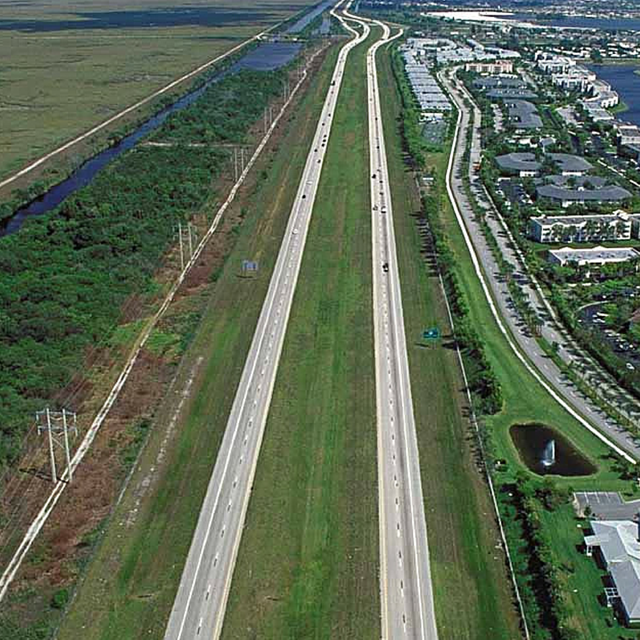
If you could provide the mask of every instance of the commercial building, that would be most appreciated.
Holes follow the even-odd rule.
[[[586,101],[582,101],[581,103],[585,110],[588,117],[589,117],[595,122],[610,122],[615,119],[613,115],[608,111],[604,108],[597,104],[593,104]]]
[[[480,89],[509,88],[525,88],[528,86],[526,82],[519,77],[507,75],[497,75],[495,76],[476,78],[473,82],[473,86]]]
[[[567,247],[548,251],[548,262],[562,266],[570,265],[580,265],[601,266],[607,264],[618,263],[636,259],[640,259],[640,253],[634,249],[625,247],[619,248],[607,248],[600,246],[587,249],[575,249]]]
[[[550,74],[567,74],[569,70],[576,66],[576,61],[566,56],[557,55],[542,51],[536,51],[535,56],[536,65],[543,73]]]
[[[481,62],[467,63],[465,66],[465,70],[483,74],[493,74],[512,73],[513,69],[513,62],[506,60],[498,60],[493,62]]]
[[[631,124],[621,123],[616,126],[618,141],[620,145],[636,145],[640,144],[640,127]]]
[[[570,91],[577,91],[588,96],[580,101],[590,116],[594,117],[594,120],[602,121],[613,118],[607,118],[605,110],[619,104],[619,96],[607,82],[598,79],[595,73],[582,65],[577,64],[575,60],[566,56],[557,55],[547,52],[539,51],[535,53],[536,65],[540,71],[551,76],[551,80],[555,85]]]
[[[604,179],[596,177],[569,178],[562,176],[549,176],[552,183],[538,186],[536,190],[538,198],[544,199],[559,204],[565,209],[573,204],[596,204],[617,203],[630,198],[632,194],[627,190],[617,185],[607,185]]]
[[[408,44],[402,48],[402,53],[405,64],[405,69],[414,94],[422,111],[442,113],[450,111],[452,106],[449,100],[430,71],[420,52],[424,44],[424,40],[410,39]]]
[[[515,51],[493,47],[485,46],[474,40],[468,39],[464,45],[456,43],[450,40],[444,41],[440,39],[440,45],[435,54],[437,62],[444,65],[448,64],[465,62],[469,63],[480,62],[492,62],[498,60],[512,60],[520,57],[519,53]]]
[[[617,520],[599,521],[595,520],[591,522],[593,534],[585,536],[586,555],[591,556],[596,552],[609,573],[613,584],[609,587],[605,587],[605,596],[609,605],[614,605],[619,607],[628,625],[635,625],[640,624],[640,537],[637,523],[630,520]]]
[[[550,153],[546,155],[553,160],[557,165],[562,176],[572,176],[577,177],[582,176],[593,168],[593,165],[583,158],[575,155],[563,153]]]
[[[533,240],[542,243],[569,242],[589,242],[609,240],[629,240],[632,236],[632,220],[630,215],[624,212],[619,212],[609,215],[561,216],[542,216],[530,218],[530,235]]]
[[[514,152],[496,157],[496,162],[504,174],[513,175],[517,175],[520,177],[532,177],[537,175],[541,167],[541,163],[536,158],[535,154],[530,152]]]
[[[531,90],[527,88],[498,87],[488,91],[486,95],[492,99],[520,99],[522,100],[533,99],[537,98],[537,94]]]
[[[536,129],[542,127],[542,120],[538,113],[535,105],[525,100],[505,100],[512,123],[516,129]]]

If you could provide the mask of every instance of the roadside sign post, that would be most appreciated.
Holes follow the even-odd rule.
[[[248,274],[257,273],[259,269],[259,265],[258,262],[249,260],[243,260],[241,264],[241,268],[243,277],[246,277]]]

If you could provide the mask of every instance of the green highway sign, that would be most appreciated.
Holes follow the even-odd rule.
[[[439,338],[440,336],[440,332],[438,327],[433,327],[428,329],[423,332],[423,339],[428,340],[435,340]]]
[[[437,328],[439,327],[430,327],[432,328],[426,330],[422,335],[422,337],[426,340],[437,340],[440,336],[440,329]]]

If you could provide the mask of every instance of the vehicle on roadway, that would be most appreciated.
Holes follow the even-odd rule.
[[[382,268],[385,273],[388,273],[389,269],[388,263],[386,261],[384,264],[383,262]]]

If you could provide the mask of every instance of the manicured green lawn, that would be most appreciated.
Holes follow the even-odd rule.
[[[375,385],[373,350],[371,254],[365,53],[373,37],[350,52],[311,223],[257,471],[256,480],[232,586],[223,635],[224,640],[252,638],[283,640],[355,638],[360,640],[380,638]]]
[[[565,505],[556,511],[543,513],[543,526],[549,531],[554,531],[554,543],[553,550],[555,563],[561,568],[561,579],[564,586],[564,595],[572,612],[571,622],[580,633],[581,638],[596,638],[600,640],[636,640],[638,632],[624,631],[615,619],[612,611],[598,601],[604,596],[603,579],[606,573],[597,567],[595,558],[586,556],[581,547],[588,524],[585,520],[577,519],[571,505]]]
[[[138,468],[112,518],[106,533],[59,634],[60,640],[109,640],[162,638],[204,495],[260,310],[320,110],[337,54],[335,48],[293,115],[276,151],[263,160],[264,173],[245,205],[247,213],[236,244],[214,289],[209,306],[179,373],[176,389],[182,389],[196,362],[202,358],[203,365],[192,387],[193,392],[169,440],[164,441],[167,426],[175,410],[178,396],[170,394],[158,412],[159,417]],[[238,278],[239,263],[249,255],[260,262],[260,276],[250,280]],[[146,478],[152,480],[148,493],[139,503],[135,489]],[[159,466],[157,456],[162,449],[165,457]]]

